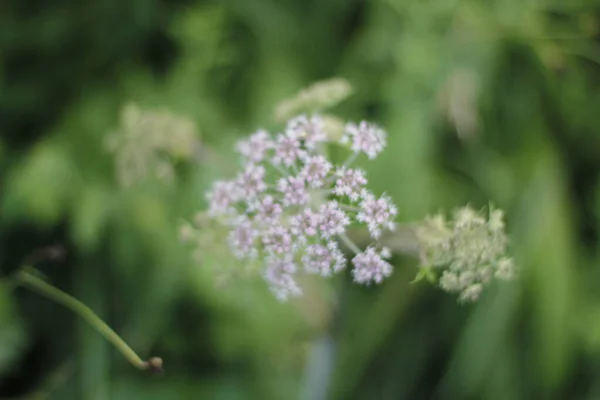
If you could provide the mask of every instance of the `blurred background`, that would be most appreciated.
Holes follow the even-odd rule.
[[[144,357],[161,356],[165,363],[165,375],[155,376],[134,369],[99,335],[69,311],[30,291],[0,284],[0,399],[264,399],[600,399],[599,193],[600,149],[600,3],[593,0],[301,0],[146,0],[30,1],[5,0],[0,7],[0,268],[5,279],[39,248],[62,245],[65,257],[36,264],[47,280],[88,304]],[[470,204],[479,208],[492,202],[506,211],[513,253],[521,269],[518,281],[491,287],[476,305],[458,305],[455,297],[424,283],[411,285],[419,264],[412,257],[395,256],[395,275],[379,287],[357,287],[346,273],[294,303],[277,303],[261,280],[236,276],[237,264],[223,255],[218,242],[198,254],[180,242],[179,227],[205,206],[204,194],[211,182],[235,165],[231,143],[260,127],[280,129],[273,112],[277,104],[313,82],[341,76],[354,86],[353,96],[332,111],[343,118],[375,120],[389,131],[389,147],[374,163],[364,163],[375,191],[387,191],[399,206],[401,221],[421,220],[426,214]],[[127,124],[126,106],[132,102],[164,119],[181,118],[207,156],[189,158],[190,143],[183,142],[174,166],[133,185],[122,185],[122,167],[107,138]],[[143,140],[126,148],[143,151]]]

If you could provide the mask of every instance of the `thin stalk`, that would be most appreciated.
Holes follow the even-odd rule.
[[[346,246],[356,254],[362,253],[361,252],[361,251],[355,243],[349,238],[344,234],[343,234],[338,235],[338,236]]]
[[[282,168],[271,161],[270,160],[269,165],[272,167],[278,172],[285,177],[289,176],[289,173]]]
[[[317,195],[321,195],[325,194],[326,195],[333,194],[333,190],[329,188],[324,188],[326,189],[311,189],[309,193]]]
[[[325,400],[330,389],[331,377],[334,365],[335,359],[336,344],[329,332],[325,332],[322,336],[314,340],[312,344],[312,348],[306,364],[304,375],[304,382],[301,395],[301,400]]]
[[[355,212],[360,212],[361,210],[360,208],[344,204],[340,204],[340,207],[345,210]]]
[[[344,162],[343,165],[343,167],[348,167],[355,161],[358,156],[358,152],[352,152]]]
[[[324,181],[324,185],[327,186],[335,182],[337,178],[337,176],[335,175],[334,175],[327,177]]]
[[[26,287],[51,300],[66,307],[84,320],[110,343],[135,367],[142,370],[160,370],[162,363],[160,359],[152,359],[148,361],[142,360],[130,346],[86,305],[68,294],[49,284],[40,278],[24,270],[20,270],[16,276],[16,281],[21,285]]]

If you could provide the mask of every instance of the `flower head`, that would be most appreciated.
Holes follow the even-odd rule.
[[[358,283],[368,284],[372,282],[381,283],[383,279],[390,276],[393,268],[384,258],[387,252],[379,252],[379,254],[375,248],[370,246],[364,252],[357,254],[352,260],[353,267],[352,272],[355,281]]]
[[[265,224],[268,224],[277,222],[283,211],[282,207],[271,195],[267,195],[259,201],[256,207],[257,213],[256,219]]]
[[[236,183],[238,188],[241,192],[241,195],[249,199],[255,199],[260,193],[265,191],[267,187],[264,181],[265,173],[265,168],[259,165],[249,164],[239,175]]]
[[[329,242],[326,244],[314,244],[307,246],[305,255],[302,258],[302,262],[307,272],[319,274],[326,277],[331,276],[333,272],[337,272],[345,267],[346,260],[342,253],[335,242]]]
[[[301,142],[299,137],[295,135],[285,134],[279,134],[277,140],[274,146],[275,152],[272,160],[275,165],[283,164],[288,167],[293,165],[305,155],[305,151],[301,148]]]
[[[263,238],[263,243],[265,248],[268,253],[283,255],[286,254],[290,254],[293,252],[294,248],[292,236],[288,229],[281,226],[275,226],[270,228],[264,233]]]
[[[257,163],[263,161],[264,158],[267,151],[272,148],[274,144],[270,135],[267,131],[259,130],[248,138],[247,140],[238,141],[237,148],[238,152],[242,155],[249,161],[253,163]]]
[[[315,212],[310,208],[307,207],[301,212],[290,217],[290,230],[300,242],[306,242],[308,238],[316,236],[321,218],[320,214]]]
[[[509,280],[515,276],[516,270],[513,260],[506,256],[508,240],[504,230],[503,213],[499,210],[491,209],[488,218],[467,206],[456,211],[453,220],[448,221],[440,215],[426,219],[417,230],[422,262],[426,266],[443,269],[439,282],[439,286],[446,291],[459,294],[459,300],[465,302],[477,300],[485,286],[489,285],[492,279]]]
[[[183,116],[174,114],[166,110],[145,110],[130,102],[122,108],[120,129],[107,135],[105,145],[110,152],[114,154],[117,178],[121,185],[128,187],[152,177],[164,181],[170,181],[174,176],[173,160],[190,160],[201,147],[196,126],[193,121]]]
[[[288,176],[290,177],[280,179],[277,186],[277,190],[283,194],[283,204],[287,206],[296,205],[301,205],[305,204],[310,200],[310,196],[306,188],[305,180],[301,177]]]
[[[336,173],[336,178],[334,192],[337,196],[347,196],[350,200],[354,202],[360,199],[362,193],[365,185],[368,183],[363,170],[357,169],[353,169],[342,167]]]
[[[269,256],[266,261],[266,267],[264,277],[274,295],[281,301],[285,301],[289,298],[298,296],[302,294],[302,291],[295,281],[294,276],[297,270],[297,268],[291,257],[287,256],[280,257],[274,256]]]
[[[251,222],[251,221],[243,217],[239,217],[229,235],[229,244],[231,249],[235,256],[241,259],[246,258],[255,258],[258,252],[255,247],[255,243],[258,233]]]
[[[348,240],[345,234],[350,225],[366,225],[374,237],[383,229],[392,229],[396,208],[387,195],[377,198],[365,190],[366,180],[364,172],[345,165],[335,165],[322,151],[322,144],[328,140],[322,120],[315,116],[299,116],[288,123],[285,132],[272,141],[269,133],[260,130],[237,144],[237,150],[244,158],[244,165],[234,181],[218,181],[209,193],[209,217],[227,217],[218,219],[229,229],[229,247],[237,258],[257,258],[264,263],[263,276],[271,290],[281,301],[303,293],[296,280],[298,274],[305,273],[328,277],[344,269],[347,261],[336,241],[341,238]],[[356,282],[366,284],[379,283],[393,271],[391,265],[384,260],[389,254],[372,246],[361,252],[354,244],[351,249],[358,253],[352,260],[354,267],[352,273]],[[362,143],[360,151],[366,150],[366,139],[355,137],[355,143]],[[379,151],[368,150],[371,157]]]
[[[239,187],[234,182],[228,181],[218,181],[214,183],[212,190],[207,193],[207,198],[209,202],[209,212],[212,216],[216,216],[228,214],[235,211],[233,205],[239,201],[241,193]]]
[[[330,201],[327,203],[322,205],[319,211],[320,216],[319,223],[319,230],[323,237],[328,239],[334,236],[345,232],[346,226],[350,224],[350,219],[343,210],[341,210],[339,203],[335,201]]]
[[[299,92],[296,96],[285,100],[278,104],[275,112],[277,120],[282,121],[307,110],[317,110],[329,108],[337,104],[347,98],[352,92],[352,87],[347,80],[340,78],[334,78],[328,80],[317,82]]]
[[[383,150],[387,143],[387,139],[385,131],[373,124],[363,121],[358,125],[350,123],[346,127],[346,132],[342,139],[342,143],[349,143],[352,150],[356,153],[362,152],[366,154],[369,159],[373,159]]]
[[[326,137],[323,120],[318,116],[307,117],[306,115],[302,115],[290,120],[287,125],[286,132],[288,136],[299,138],[303,140],[307,148],[312,149],[317,145],[317,143],[325,141]]]
[[[318,188],[323,186],[324,180],[328,175],[332,167],[331,163],[326,160],[324,156],[320,155],[315,156],[310,156],[306,157],[304,161],[304,165],[299,175],[313,188]]]
[[[379,238],[381,235],[382,229],[394,230],[395,228],[394,219],[397,213],[396,207],[392,202],[390,196],[382,195],[379,199],[367,192],[363,195],[363,199],[360,205],[360,211],[357,216],[358,220],[367,224],[369,231],[374,238]]]

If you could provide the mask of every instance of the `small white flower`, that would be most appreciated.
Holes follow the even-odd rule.
[[[474,283],[466,288],[460,293],[459,298],[459,302],[474,302],[478,300],[483,290],[484,286],[480,283]]]
[[[285,206],[298,205],[302,205],[308,203],[310,197],[306,187],[304,179],[299,177],[289,176],[290,177],[280,179],[277,186],[277,190],[283,194],[283,203]]]
[[[266,231],[263,236],[263,243],[267,252],[280,255],[285,254],[292,254],[296,249],[293,243],[292,236],[289,231],[285,228],[281,226],[273,226]]]
[[[364,197],[360,204],[361,211],[357,215],[357,220],[367,224],[369,231],[374,238],[380,238],[382,228],[393,230],[395,229],[394,219],[397,213],[397,208],[392,202],[390,196],[384,195],[377,199],[374,195],[365,192]]]
[[[338,196],[348,196],[351,201],[356,201],[360,199],[362,191],[367,182],[364,171],[357,169],[353,169],[342,167],[336,173],[337,178],[334,189],[334,193]]]
[[[296,237],[300,242],[306,242],[307,237],[311,237],[317,235],[317,232],[320,220],[320,214],[314,212],[309,208],[305,208],[302,212],[294,215],[290,219],[290,230]]]
[[[380,253],[381,257],[385,259],[387,259],[391,258],[391,251],[387,246],[386,248],[385,246],[381,248]]]
[[[345,267],[346,260],[342,253],[335,242],[332,241],[327,243],[327,245],[315,244],[307,246],[305,254],[302,258],[302,262],[307,272],[319,274],[325,277],[331,276],[333,272],[337,272]]]
[[[474,271],[467,270],[465,271],[458,272],[458,280],[459,286],[461,289],[465,288],[470,285],[476,281],[476,275]],[[461,270],[457,270],[455,271],[459,271]]]
[[[480,267],[476,272],[477,278],[477,280],[480,282],[485,285],[489,284],[494,275],[493,271],[493,267],[489,265],[488,265]]]
[[[272,255],[267,257],[264,278],[268,284],[271,290],[280,301],[286,301],[291,297],[301,296],[302,292],[300,288],[297,284],[294,278],[297,268],[290,256],[277,257]]]
[[[357,125],[351,123],[347,124],[345,134],[342,138],[342,143],[350,143],[351,148],[355,153],[362,152],[366,154],[369,159],[373,159],[385,148],[387,141],[387,133],[376,125],[363,121]]]
[[[263,130],[260,130],[253,134],[246,140],[239,141],[237,145],[237,151],[249,161],[253,163],[258,163],[264,160],[266,152],[273,147],[273,142],[269,133]]]
[[[299,175],[300,177],[304,178],[309,185],[314,188],[318,188],[323,185],[323,181],[327,176],[332,167],[331,163],[329,163],[321,154],[316,156],[312,156],[306,157],[304,161],[304,165]]]
[[[494,210],[490,212],[488,223],[489,229],[493,232],[501,232],[503,231],[505,226],[504,221],[504,215],[503,211],[498,209],[494,209]]]
[[[322,205],[319,210],[320,217],[319,224],[319,229],[323,237],[327,239],[345,232],[346,226],[350,224],[350,220],[343,210],[342,211],[337,201],[330,201],[327,203]]]
[[[495,277],[501,280],[510,280],[514,278],[515,274],[515,265],[513,259],[506,257],[504,257],[499,260],[497,264],[495,273]]]
[[[393,269],[391,265],[383,259],[373,246],[369,246],[365,251],[355,256],[352,260],[354,267],[352,271],[355,283],[368,284],[372,282],[381,283],[383,279],[390,276]]]
[[[303,139],[306,147],[309,149],[314,149],[317,143],[326,140],[326,134],[323,120],[318,116],[307,117],[304,114],[289,121],[287,125],[286,132],[289,136]]]
[[[301,147],[301,143],[299,138],[288,135],[278,134],[276,143],[274,147],[275,153],[272,161],[276,165],[283,164],[288,167],[294,165],[299,159],[303,158],[306,152]]]
[[[464,229],[469,228],[475,226],[482,226],[486,223],[485,219],[474,210],[468,206],[460,209],[455,212],[454,220],[456,229]]]
[[[448,271],[444,271],[441,276],[439,280],[439,286],[444,290],[448,292],[459,292],[462,288],[459,279],[456,273]]]
[[[209,203],[209,214],[212,216],[217,216],[229,214],[235,212],[233,205],[240,200],[240,189],[234,182],[228,181],[219,181],[215,182],[211,191],[206,196]]]
[[[258,252],[256,248],[256,239],[258,236],[258,231],[254,228],[252,223],[247,218],[243,217],[238,220],[238,221],[229,235],[229,245],[236,257],[241,259],[248,258],[255,258]]]
[[[266,190],[267,187],[264,181],[265,173],[264,167],[259,165],[249,164],[239,176],[238,175],[237,183],[244,197],[248,200],[252,200],[262,192]]]
[[[256,207],[257,215],[257,220],[265,224],[273,223],[278,220],[281,215],[283,211],[282,206],[275,201],[271,195],[267,195],[260,201],[259,201]]]

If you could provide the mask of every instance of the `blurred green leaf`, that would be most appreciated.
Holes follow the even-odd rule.
[[[55,223],[69,207],[79,184],[79,179],[76,166],[71,163],[69,155],[62,146],[52,143],[42,143],[32,150],[11,175],[2,205],[5,216],[12,216],[19,215],[31,218],[45,225]]]
[[[110,213],[113,199],[105,187],[88,185],[83,190],[73,210],[73,238],[82,248],[89,249],[95,248],[100,240],[102,231],[109,221]]]
[[[12,297],[11,297],[13,288],[3,282],[0,286],[0,374],[13,370],[15,367],[15,363],[22,354],[28,341],[28,337],[26,332],[15,312]]]

